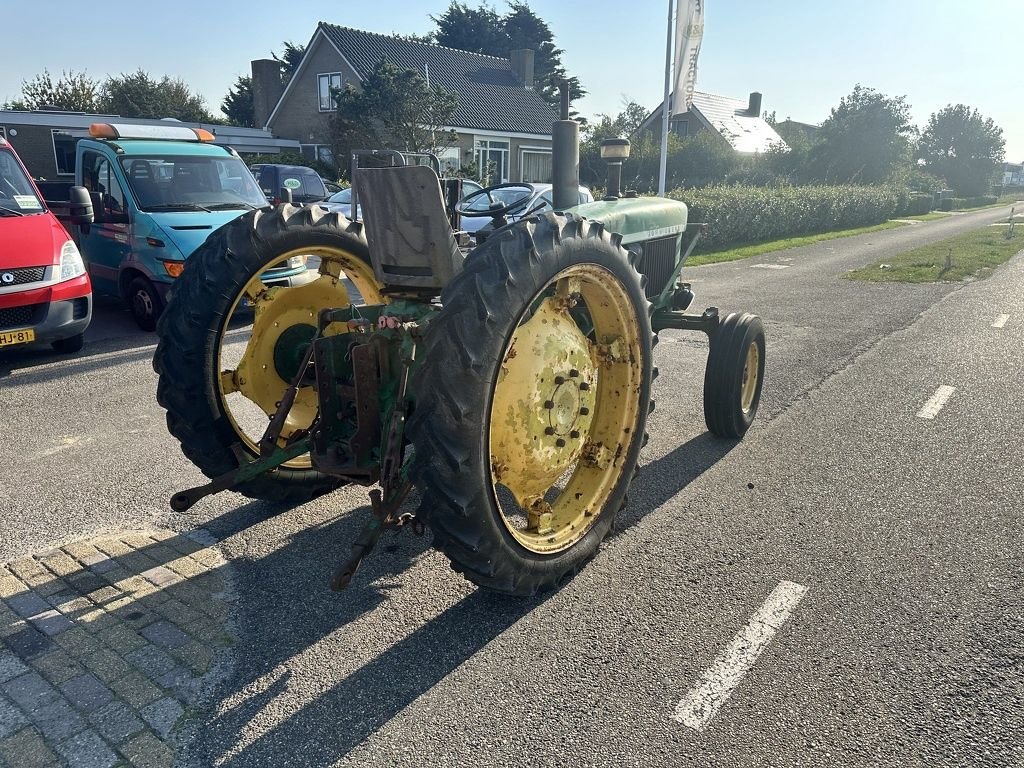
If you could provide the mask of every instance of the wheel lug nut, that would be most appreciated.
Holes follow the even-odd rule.
[[[571,378],[575,378],[579,376],[579,371],[575,369],[571,369],[569,372],[569,377]]]
[[[590,412],[588,407],[581,407],[579,411],[579,414],[584,416],[589,415]]]
[[[565,378],[561,376],[556,376],[554,380],[555,385],[557,386],[562,384],[565,383]]]
[[[560,438],[557,438],[555,442],[556,446],[560,448],[565,446],[566,443],[564,439]]]
[[[570,433],[570,438],[574,439],[578,439],[580,436],[580,432],[577,430],[572,430]]]
[[[554,434],[555,432],[554,428],[549,426],[544,429],[544,434],[549,436]]]
[[[589,391],[591,387],[589,383],[584,381],[579,384],[579,387],[580,391]]]
[[[546,400],[544,404],[544,408],[549,410],[554,408],[554,402],[550,400]]]

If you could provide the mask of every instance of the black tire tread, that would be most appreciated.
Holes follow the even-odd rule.
[[[268,263],[274,254],[317,244],[340,244],[369,263],[369,257],[359,224],[335,213],[328,214],[316,206],[299,208],[284,204],[268,212],[257,210],[236,219],[212,233],[205,243],[189,258],[186,269],[175,284],[157,327],[159,341],[152,365],[158,376],[157,400],[166,411],[167,428],[179,442],[184,455],[211,479],[239,467],[239,455],[250,458],[220,408],[216,379],[220,372],[213,370],[222,323],[240,289],[256,269]],[[299,504],[339,487],[342,481],[311,469],[279,468],[234,488],[246,496],[279,503]]]
[[[442,294],[443,311],[432,323],[417,355],[423,361],[412,382],[418,403],[407,430],[415,447],[413,475],[423,492],[419,516],[433,529],[434,545],[448,556],[455,570],[477,585],[513,595],[528,595],[557,586],[573,576],[595,554],[627,492],[643,439],[632,441],[617,491],[589,533],[570,549],[560,554],[556,565],[507,542],[511,537],[494,519],[487,439],[489,399],[494,376],[517,319],[540,286],[564,266],[554,255],[595,244],[620,258],[634,285],[631,289],[639,304],[638,316],[650,317],[637,271],[629,264],[626,252],[599,224],[573,216],[550,213],[522,220],[489,238],[478,248]],[[649,398],[651,354],[647,346],[644,390]],[[638,438],[643,437],[647,408],[640,405]]]
[[[711,336],[709,354],[706,367],[703,396],[705,420],[708,429],[716,436],[732,439],[742,438],[754,417],[759,403],[761,389],[763,385],[764,349],[761,354],[758,389],[749,419],[745,418],[739,409],[739,373],[742,368],[740,355],[746,353],[746,346],[743,342],[750,333],[755,339],[759,333],[763,339],[763,327],[759,318],[751,313],[730,313],[721,322],[717,331]]]

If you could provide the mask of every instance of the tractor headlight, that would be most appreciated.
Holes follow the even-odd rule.
[[[69,240],[61,247],[60,262],[60,270],[59,281],[64,281],[76,278],[84,275],[86,271],[85,266],[79,251],[76,245],[73,241]]]

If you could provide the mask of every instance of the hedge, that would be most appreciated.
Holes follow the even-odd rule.
[[[700,250],[713,250],[740,244],[763,242],[791,237],[880,224],[906,210],[910,203],[910,193],[893,187],[844,185],[840,186],[763,187],[719,185],[699,188],[671,190],[669,197],[685,202],[689,208],[689,221],[709,224]]]
[[[928,213],[932,210],[934,203],[934,196],[930,194],[912,194],[905,209],[898,212],[898,215],[903,216],[923,215]]]
[[[974,196],[963,198],[944,198],[939,201],[939,210],[946,211],[957,210],[980,207],[997,203],[999,199],[995,196]]]

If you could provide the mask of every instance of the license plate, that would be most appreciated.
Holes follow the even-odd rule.
[[[10,345],[21,344],[35,341],[35,333],[33,329],[16,330],[0,332],[0,347]]]

